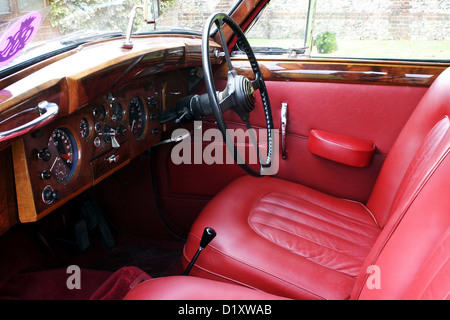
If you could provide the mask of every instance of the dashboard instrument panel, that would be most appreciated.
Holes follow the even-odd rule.
[[[20,222],[36,221],[53,210],[130,162],[136,156],[143,152],[161,139],[162,128],[158,120],[158,113],[162,108],[171,107],[163,105],[167,99],[161,99],[168,84],[183,77],[188,78],[189,69],[180,69],[134,81],[87,103],[68,115],[26,136],[12,145],[16,178],[21,193],[17,192]],[[187,95],[187,85],[181,85],[176,91]]]
[[[124,49],[122,37],[86,43],[68,51],[48,58],[28,68],[23,69],[0,80],[0,161],[5,179],[2,184],[4,205],[0,211],[0,235],[16,223],[37,221],[68,201],[104,179],[159,141],[168,125],[160,126],[157,115],[160,109],[173,107],[177,100],[193,88],[190,80],[193,72],[201,71],[202,60],[201,47],[201,37],[196,35],[157,35],[134,36],[134,48]],[[223,48],[211,39],[210,44],[210,58],[214,64],[223,64],[223,57],[214,53]]]

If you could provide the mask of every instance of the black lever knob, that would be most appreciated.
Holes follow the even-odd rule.
[[[200,243],[200,247],[203,249],[213,240],[216,235],[216,234],[215,230],[209,227],[207,227],[206,229],[205,227]]]
[[[203,249],[213,240],[216,235],[216,234],[215,230],[207,226],[204,230],[200,243],[199,247],[196,253],[190,262],[184,273],[184,275],[188,275]]]

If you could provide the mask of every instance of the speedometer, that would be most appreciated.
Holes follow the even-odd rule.
[[[144,135],[146,127],[147,114],[144,105],[142,101],[139,97],[135,97],[131,99],[128,111],[129,121],[130,130],[133,136],[137,139],[141,139]]]
[[[70,131],[62,128],[58,128],[53,131],[48,142],[48,148],[55,157],[50,160],[51,166],[49,169],[49,173],[55,177],[60,182],[67,182],[73,175],[75,171],[78,158],[77,147],[74,137]]]

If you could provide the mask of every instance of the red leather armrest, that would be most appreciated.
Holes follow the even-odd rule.
[[[309,136],[308,147],[311,152],[316,155],[339,163],[355,167],[366,167],[370,164],[375,148],[375,146],[372,142],[360,139],[324,131],[316,130],[311,130]]]

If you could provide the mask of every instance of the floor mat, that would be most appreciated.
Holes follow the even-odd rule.
[[[68,288],[67,283],[70,274],[68,274],[66,268],[53,269],[40,271],[19,273],[15,275],[5,284],[0,289],[0,300],[86,300],[114,273],[107,271],[82,269],[80,272],[80,287],[75,289]]]
[[[81,252],[74,246],[69,233],[59,232],[59,227],[43,229],[44,232],[36,232],[27,225],[18,225],[0,238],[0,272],[0,300],[6,299],[79,300],[89,299],[94,292],[106,282],[113,273],[125,267],[136,267],[152,277],[157,277],[182,274],[181,259],[184,242],[177,240],[151,239],[126,233],[114,231],[115,245],[111,247],[106,246],[93,234],[90,242],[90,246]],[[73,265],[78,266],[81,270],[81,290],[70,290],[67,286],[67,281],[71,274],[67,272],[67,268]],[[114,282],[115,294],[113,298],[117,298],[125,292],[119,285],[123,284],[123,276],[118,283]]]
[[[170,249],[134,243],[126,243],[122,244],[119,244],[114,247],[109,249],[105,254],[92,264],[91,268],[103,270],[115,271],[124,266],[134,266],[139,268],[151,276],[156,277],[166,276],[169,272],[175,268],[180,261],[181,257],[182,249]]]

